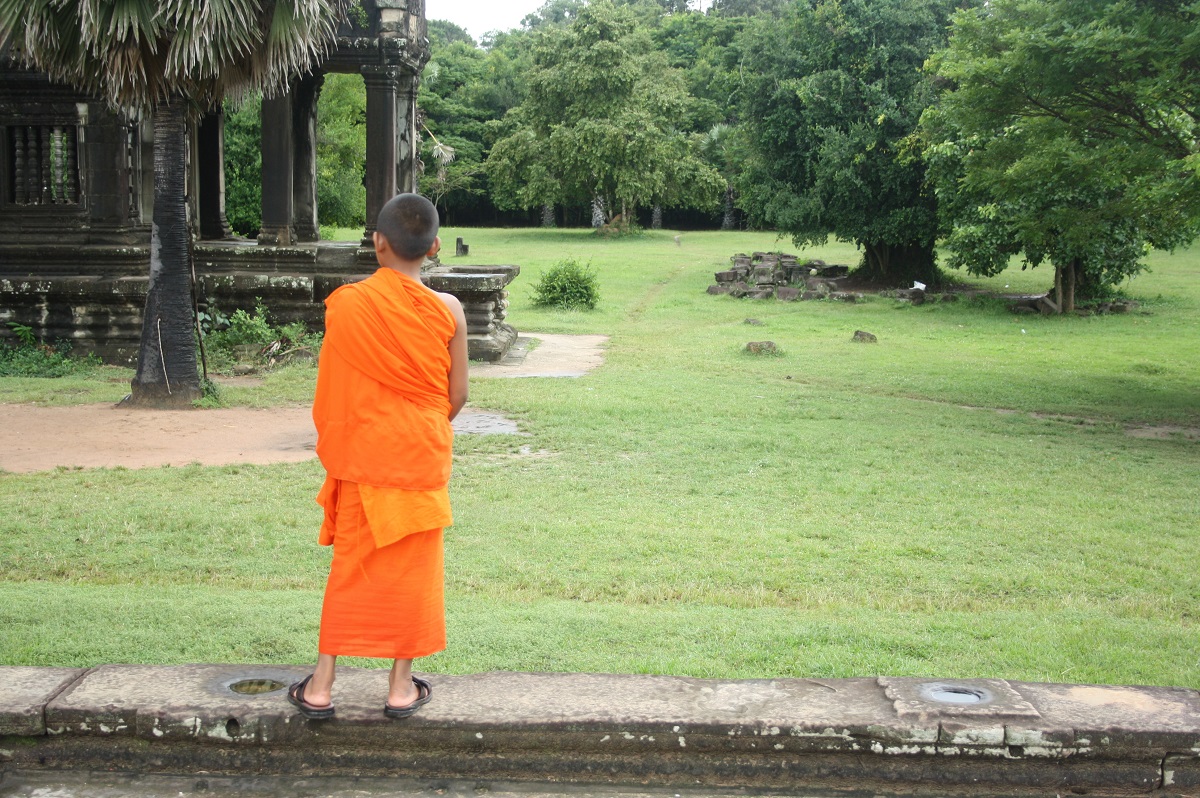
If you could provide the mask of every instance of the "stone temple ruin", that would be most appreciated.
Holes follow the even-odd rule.
[[[187,190],[199,305],[225,311],[252,310],[260,297],[278,323],[302,321],[315,330],[323,327],[323,300],[338,286],[364,278],[377,267],[370,240],[381,206],[396,193],[416,190],[418,147],[416,97],[421,71],[430,57],[423,0],[358,0],[358,9],[339,27],[337,43],[312,74],[296,78],[285,95],[262,101],[262,225],[256,241],[234,237],[225,218],[224,119],[220,108],[206,114],[189,131],[191,155]],[[105,103],[0,59],[0,338],[13,336],[9,323],[27,326],[42,342],[70,341],[76,351],[95,352],[109,362],[128,363],[136,356],[148,283],[153,192],[153,124],[148,117],[113,112]],[[316,198],[316,138],[317,102],[326,72],[361,74],[366,91],[366,229],[360,242],[320,242]],[[492,361],[502,359],[517,335],[506,322],[506,286],[520,270],[516,267],[447,267],[436,263],[424,280],[433,288],[458,295],[467,314],[470,357]]]
[[[716,284],[709,286],[707,292],[712,295],[727,295],[737,298],[769,299],[774,298],[784,301],[827,299],[854,302],[861,297],[857,294],[844,290],[843,283],[849,273],[849,266],[827,264],[823,261],[812,259],[801,262],[793,254],[756,252],[751,255],[739,254],[732,256],[732,269],[715,273]]]

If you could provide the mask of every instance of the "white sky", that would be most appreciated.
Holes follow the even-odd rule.
[[[478,41],[485,34],[494,30],[505,31],[519,27],[522,19],[542,6],[546,0],[426,0],[426,15],[428,19],[448,20],[464,28]],[[711,0],[694,0],[692,7],[706,8],[711,4]]]
[[[426,0],[426,18],[431,19],[441,19],[453,22],[464,28],[478,41],[484,34],[493,30],[507,30],[519,27],[521,21],[524,17],[540,8],[544,4],[544,0]]]

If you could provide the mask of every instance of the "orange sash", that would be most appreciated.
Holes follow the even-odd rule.
[[[313,416],[318,433],[317,452],[330,477],[370,486],[426,491],[445,488],[450,476],[453,434],[449,420],[449,343],[455,331],[455,319],[438,296],[419,282],[385,267],[366,280],[339,288],[326,299],[326,332],[320,358]]]

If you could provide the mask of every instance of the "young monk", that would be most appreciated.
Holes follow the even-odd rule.
[[[387,202],[379,216],[373,240],[380,268],[366,280],[336,289],[326,301],[326,333],[320,357],[313,415],[318,433],[317,452],[328,475],[316,501],[326,510],[319,543],[334,547],[321,618],[316,672],[291,686],[287,697],[307,718],[330,718],[335,712],[331,697],[337,655],[393,658],[384,713],[393,719],[410,716],[431,699],[431,684],[411,674],[413,659],[442,651],[445,646],[442,531],[452,522],[447,487],[451,467],[452,421],[468,396],[466,320],[457,298],[430,290],[419,281],[422,261],[439,253],[438,212],[425,197],[404,193]]]

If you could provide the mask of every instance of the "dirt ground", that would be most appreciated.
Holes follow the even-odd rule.
[[[0,470],[23,473],[52,470],[58,467],[77,468],[111,467],[142,468],[168,465],[301,462],[315,457],[315,433],[309,407],[284,407],[265,410],[238,408],[197,411],[159,411],[118,408],[107,404],[64,407],[46,407],[22,404],[0,404]],[[607,336],[523,335],[510,357],[500,364],[471,364],[471,378],[580,377],[601,363]],[[458,434],[520,434],[516,423],[497,414],[467,408],[453,422]]]

